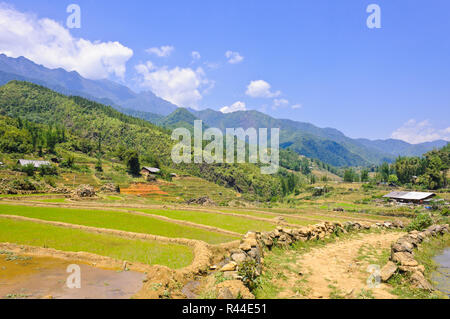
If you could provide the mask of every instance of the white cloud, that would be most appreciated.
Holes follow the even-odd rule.
[[[202,68],[195,69],[176,67],[170,69],[166,66],[160,67],[156,67],[152,62],[148,61],[147,63],[137,65],[135,68],[139,76],[138,79],[141,87],[152,90],[158,96],[172,103],[181,107],[185,107],[198,108],[198,102],[202,99],[204,94],[214,86],[214,82],[208,80]]]
[[[162,46],[160,47],[156,47],[150,48],[145,51],[148,53],[153,54],[159,57],[167,57],[171,55],[175,48],[172,46]]]
[[[191,54],[191,55],[194,60],[198,60],[201,59],[201,56],[199,52],[197,51],[193,51]]]
[[[401,127],[396,130],[392,133],[391,138],[398,139],[414,144],[433,141],[441,139],[443,140],[450,141],[450,127],[442,129],[437,129],[432,126],[429,120],[425,120],[421,122],[419,122],[414,119],[411,119]]]
[[[230,113],[240,111],[246,111],[246,105],[244,102],[238,101],[236,102],[230,106],[225,106],[219,110],[223,113]]]
[[[76,71],[86,78],[95,79],[101,79],[113,75],[123,78],[126,70],[126,62],[133,56],[133,51],[118,42],[103,42],[97,41],[93,42],[80,38],[74,38],[67,29],[57,22],[47,18],[38,19],[35,15],[19,12],[11,6],[6,4],[0,4],[0,52],[14,58],[22,56],[50,68],[63,68],[69,71]]]
[[[240,53],[239,52],[227,51],[225,54],[226,58],[228,59],[228,63],[232,64],[236,64],[242,62],[244,59],[244,57],[240,55]]]
[[[205,62],[204,64],[208,69],[213,70],[219,69],[221,67],[220,63],[214,62]]]
[[[277,109],[281,107],[285,107],[289,105],[290,103],[287,99],[281,98],[279,99],[274,99],[273,102],[272,109],[276,110]],[[293,109],[298,109],[302,107],[302,105],[300,104],[293,104],[295,105],[290,105],[290,108]]]
[[[263,80],[258,80],[256,81],[251,81],[247,88],[246,94],[251,97],[256,98],[272,98],[277,97],[282,94],[281,93],[280,91],[272,92],[271,91],[271,85],[265,81]]]
[[[276,108],[288,105],[289,103],[290,102],[286,99],[274,99],[273,104],[274,108]]]

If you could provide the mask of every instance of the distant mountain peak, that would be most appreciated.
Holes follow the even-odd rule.
[[[31,82],[46,86],[58,92],[65,94],[82,96],[103,103],[109,102],[112,106],[119,107],[158,114],[167,115],[174,111],[178,107],[158,97],[153,93],[149,91],[141,93],[137,93],[125,86],[107,79],[97,80],[91,80],[83,78],[77,71],[67,71],[62,68],[50,69],[36,63],[24,57],[14,58],[9,57],[4,54],[0,54],[0,70],[9,74],[8,79],[15,75],[18,80],[25,78]],[[0,85],[8,83],[1,80]]]

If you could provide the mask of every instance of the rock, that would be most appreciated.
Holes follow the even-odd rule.
[[[351,289],[349,289],[346,293],[346,297],[349,297],[353,295],[355,289],[353,288]]]
[[[422,273],[417,271],[413,273],[410,279],[412,284],[416,287],[422,289],[428,290],[429,291],[433,291],[433,287],[432,286],[426,279]]]
[[[418,265],[418,262],[413,258],[412,254],[405,252],[396,252],[398,253],[393,253],[391,257],[391,260],[398,263],[403,266],[411,266],[413,267]]]
[[[238,264],[242,263],[247,259],[247,255],[245,253],[241,252],[239,253],[233,253],[231,256],[232,261],[236,262]]]
[[[278,216],[273,219],[278,223],[286,222],[285,218],[281,216]]]
[[[322,299],[323,297],[324,296],[320,293],[314,293],[313,296],[313,298],[318,299]]]
[[[381,280],[384,282],[388,281],[397,270],[398,268],[396,264],[390,261],[381,269],[380,274]]]
[[[397,228],[404,228],[404,224],[403,222],[399,220],[395,220],[393,223],[393,225]]]
[[[216,206],[216,203],[213,201],[207,196],[203,196],[203,197],[191,199],[186,202],[188,205],[195,204],[205,206]]]
[[[252,248],[248,253],[248,254],[250,257],[258,262],[259,262],[261,257],[261,253],[259,249],[257,248]]]
[[[226,271],[222,273],[224,274],[223,275],[225,279],[230,280],[240,280],[241,278],[238,273],[237,271]]]
[[[94,197],[96,195],[95,191],[93,187],[89,185],[82,185],[77,189],[75,190],[75,194],[77,197],[84,198]]]
[[[230,262],[222,267],[220,270],[222,272],[231,271],[235,271],[237,267],[237,263],[233,261]]]
[[[397,242],[392,245],[392,251],[397,252],[405,252],[412,253],[414,247],[411,243],[405,242]]]
[[[120,193],[120,187],[117,185],[110,183],[106,183],[108,184],[104,184],[100,189],[101,192],[110,193]]]
[[[210,268],[210,270],[216,270],[217,269],[217,265],[211,265]]]
[[[251,248],[252,248],[250,244],[246,242],[244,242],[240,244],[239,249],[241,249],[241,250],[246,252],[251,250]]]
[[[256,239],[250,238],[245,238],[241,244],[240,243],[239,249],[244,250],[242,251],[247,251],[251,250],[252,247],[258,247],[258,243]]]
[[[273,240],[267,235],[263,234],[262,236],[261,234],[261,239],[265,246],[269,247],[269,249],[272,245],[273,247]]]
[[[232,296],[233,297],[229,299],[235,299],[239,298],[248,299],[255,299],[255,297],[248,289],[243,283],[242,281],[238,280],[229,280],[218,284],[216,287],[216,291],[217,290],[219,294],[221,289],[226,288],[228,289]]]
[[[425,267],[423,265],[419,265],[414,267],[408,266],[399,266],[399,270],[402,272],[413,273],[418,271],[419,272],[424,273],[425,271]]]
[[[233,295],[230,290],[229,288],[225,287],[221,288],[220,287],[217,297],[217,299],[221,299],[221,300],[225,299],[228,300],[233,299]]]

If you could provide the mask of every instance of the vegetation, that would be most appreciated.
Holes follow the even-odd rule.
[[[385,163],[378,168],[379,176],[379,180],[395,184],[399,183],[406,186],[411,186],[416,185],[424,188],[434,190],[447,187],[448,185],[448,171],[450,168],[450,144],[439,150],[434,150],[427,153],[422,157],[398,157],[392,165]]]
[[[157,235],[175,238],[185,238],[202,240],[209,243],[214,244],[236,240],[237,238],[231,236],[204,230],[193,227],[180,225],[160,220],[150,217],[135,215],[127,213],[110,211],[60,208],[45,208],[20,206],[0,205],[0,215],[15,215],[51,221],[56,221],[74,224],[94,227],[114,229],[133,232]]]
[[[182,220],[215,227],[239,233],[244,234],[250,230],[259,231],[269,231],[275,229],[275,224],[267,222],[242,218],[240,217],[223,215],[211,212],[191,211],[161,210],[139,209],[139,211],[146,212],[150,214],[158,215],[168,217],[173,219]]]
[[[171,146],[173,143],[167,130],[156,126],[144,120],[125,115],[110,107],[79,97],[68,97],[54,92],[41,86],[25,82],[13,81],[0,88],[0,121],[2,125],[0,129],[0,151],[9,154],[32,154],[38,157],[58,156],[67,158],[61,163],[63,168],[74,170],[76,165],[70,158],[75,153],[80,153],[95,159],[95,170],[102,174],[104,161],[119,161],[126,165],[131,176],[138,176],[141,163],[149,163],[162,167],[172,167],[234,189],[251,199],[270,200],[281,193],[281,182],[277,176],[265,175],[261,174],[259,166],[253,164],[231,165],[227,164],[207,165],[188,164],[175,166],[170,159]]]
[[[433,224],[433,220],[430,215],[426,213],[422,213],[417,216],[407,227],[407,231],[418,230],[416,231],[421,231],[425,229]]]

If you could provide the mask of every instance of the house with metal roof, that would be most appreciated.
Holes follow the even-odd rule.
[[[160,169],[152,167],[143,167],[141,171],[141,174],[144,175],[154,174],[158,174],[162,171]]]
[[[35,168],[38,168],[42,166],[47,166],[51,165],[49,161],[45,161],[29,160],[20,159],[18,162],[19,165],[24,166],[31,165],[29,164],[34,165]]]
[[[382,197],[402,202],[408,202],[419,203],[430,199],[436,195],[435,193],[423,192],[412,192],[398,191],[394,191]]]

